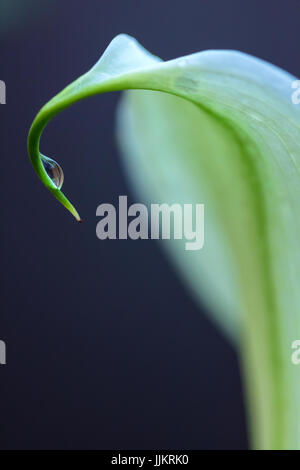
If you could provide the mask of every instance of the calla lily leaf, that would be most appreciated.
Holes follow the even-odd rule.
[[[296,78],[269,63],[236,51],[205,51],[165,62],[149,53],[132,38],[121,34],[115,38],[94,67],[66,88],[43,107],[33,122],[28,138],[28,150],[32,164],[41,180],[61,203],[80,221],[77,211],[60,190],[61,173],[55,162],[42,155],[39,149],[40,137],[48,121],[59,112],[81,99],[100,93],[118,90],[126,90],[118,110],[117,130],[125,170],[138,193],[150,202],[183,203],[205,203],[205,246],[198,252],[185,251],[181,241],[165,241],[164,245],[185,281],[195,296],[205,302],[213,318],[239,350],[244,377],[253,447],[269,449],[300,448],[300,383],[298,370],[291,360],[291,344],[300,337],[300,209],[300,107],[292,99]]]

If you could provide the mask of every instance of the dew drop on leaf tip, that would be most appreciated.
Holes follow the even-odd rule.
[[[42,160],[43,165],[48,175],[58,189],[61,189],[64,179],[64,174],[62,169],[60,165],[55,161],[47,157],[45,159],[45,156]]]

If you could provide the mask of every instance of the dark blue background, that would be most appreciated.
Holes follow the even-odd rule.
[[[0,338],[7,342],[7,366],[0,366],[0,449],[243,449],[248,445],[240,377],[236,353],[201,310],[191,299],[156,242],[149,241],[99,241],[95,234],[97,206],[102,202],[117,203],[118,194],[128,194],[130,203],[135,200],[122,172],[114,136],[114,113],[119,94],[102,95],[78,104],[60,115],[51,122],[42,140],[41,151],[62,163],[66,177],[64,190],[78,208],[85,222],[79,226],[42,186],[32,170],[26,152],[26,137],[31,122],[40,107],[67,84],[91,67],[114,36],[122,32],[133,35],[152,52],[166,59],[209,48],[238,49],[268,60],[300,76],[299,50],[300,4],[299,0],[273,1],[212,0],[208,1],[102,0],[0,1],[1,28],[0,77],[7,84],[7,104],[0,107],[1,197],[1,295]],[[10,21],[5,19],[6,7],[25,4],[18,23],[11,12]]]

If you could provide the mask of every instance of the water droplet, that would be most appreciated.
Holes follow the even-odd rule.
[[[44,167],[48,175],[53,182],[57,187],[59,189],[62,187],[64,179],[64,174],[62,169],[60,165],[55,161],[47,157],[43,156],[42,161]]]

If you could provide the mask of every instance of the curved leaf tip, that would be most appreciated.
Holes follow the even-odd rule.
[[[49,120],[65,108],[80,100],[98,93],[102,93],[106,91],[112,91],[130,87],[126,82],[126,78],[136,71],[145,69],[154,63],[160,60],[149,53],[132,37],[122,34],[114,38],[99,60],[90,70],[68,86],[44,106],[40,111],[33,122],[28,135],[28,151],[31,162],[36,172],[43,183],[52,193],[72,214],[79,221],[81,220],[79,215],[75,208],[65,196],[60,189],[62,184],[57,185],[57,181],[53,180],[47,171],[49,159],[40,153],[39,146],[42,133]]]

